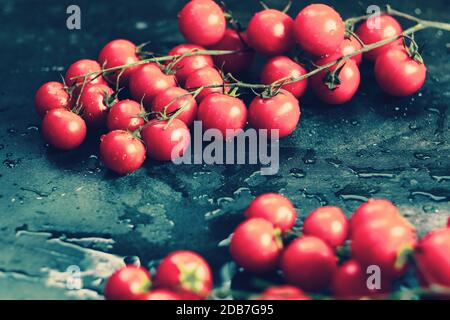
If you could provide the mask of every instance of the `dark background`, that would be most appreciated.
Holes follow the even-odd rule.
[[[63,153],[46,147],[39,133],[40,121],[34,110],[33,100],[36,89],[44,82],[58,79],[68,65],[81,58],[96,58],[101,47],[109,40],[124,37],[138,43],[149,41],[151,50],[162,53],[183,40],[177,29],[176,16],[184,1],[107,1],[15,1],[1,0],[0,9],[0,298],[101,298],[102,280],[123,262],[121,256],[138,255],[144,264],[152,264],[174,249],[191,249],[200,252],[217,269],[229,260],[227,249],[217,246],[242,218],[242,211],[255,195],[270,191],[283,193],[291,199],[302,217],[316,207],[326,204],[340,205],[348,214],[368,197],[385,197],[394,201],[417,227],[421,234],[444,223],[450,209],[450,173],[449,130],[450,34],[435,30],[426,30],[417,35],[418,42],[426,45],[424,56],[428,69],[427,82],[417,95],[402,99],[393,99],[382,94],[374,82],[371,65],[362,65],[362,86],[351,103],[337,107],[324,106],[311,97],[302,98],[302,120],[295,133],[281,142],[281,170],[276,176],[260,176],[258,166],[183,166],[147,161],[143,168],[126,177],[113,176],[97,160],[98,137],[92,136],[80,150]],[[429,19],[449,22],[449,1],[419,1],[390,1],[394,8]],[[363,14],[368,4],[385,4],[377,1],[325,1],[334,5],[344,18]],[[225,1],[240,19],[247,22],[252,13],[260,9],[257,1]],[[85,289],[80,291],[66,290],[66,269],[70,264],[81,267]],[[71,31],[66,28],[66,7],[71,4],[79,4],[82,14],[82,30]],[[295,0],[291,15],[308,2]],[[248,76],[257,82],[258,62]],[[284,1],[268,1],[273,7],[283,8]]]

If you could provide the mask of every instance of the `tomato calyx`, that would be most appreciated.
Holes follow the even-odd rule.
[[[104,96],[104,100],[105,104],[108,109],[112,107],[118,100],[118,96],[120,92],[124,88],[119,88],[117,91],[112,94],[106,93],[108,92],[103,92]]]
[[[148,56],[152,56],[156,53],[149,51],[145,51],[144,49],[147,45],[151,43],[151,41],[147,41],[147,42],[142,43],[136,46],[136,54],[139,58],[143,59],[147,57]]]
[[[407,244],[402,246],[397,253],[397,255],[396,260],[394,264],[394,268],[397,270],[402,270],[408,263],[413,257],[414,249],[411,245]]]
[[[275,242],[280,249],[283,248],[283,233],[281,229],[279,228],[274,228],[274,238]]]
[[[198,274],[201,269],[197,263],[193,263],[191,264],[181,264],[177,265],[180,272],[180,289],[186,289],[195,293],[200,294],[203,288],[203,283],[202,278],[200,274]]]
[[[424,64],[424,60],[422,56],[422,51],[423,53],[424,46],[420,47],[417,43],[414,38],[414,34],[410,35],[412,36],[405,36],[403,37],[404,47],[409,57],[415,61],[421,64]],[[409,44],[406,42],[409,41]]]
[[[330,69],[326,69],[326,74],[324,78],[323,77],[323,82],[327,87],[329,90],[333,91],[338,88],[341,84],[342,83],[340,77],[339,79],[339,75],[342,70],[345,67],[346,63],[345,61],[344,63],[332,71]]]

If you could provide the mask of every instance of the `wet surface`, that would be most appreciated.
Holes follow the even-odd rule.
[[[349,214],[363,201],[371,197],[386,197],[395,202],[422,233],[443,224],[450,210],[450,164],[449,129],[450,67],[449,60],[450,34],[435,30],[426,30],[417,35],[417,41],[427,44],[424,55],[428,70],[427,82],[419,93],[409,98],[395,99],[384,96],[377,88],[369,65],[362,65],[362,86],[352,102],[340,107],[326,107],[310,97],[302,99],[302,121],[294,134],[281,141],[280,171],[274,176],[261,176],[259,166],[243,165],[214,166],[200,165],[176,165],[147,161],[143,168],[129,176],[117,177],[106,170],[97,159],[98,138],[92,132],[89,141],[78,150],[64,153],[48,148],[40,136],[40,120],[34,111],[33,100],[35,90],[45,81],[57,80],[71,62],[83,58],[95,58],[102,45],[113,38],[126,37],[139,44],[151,40],[150,49],[162,53],[183,40],[177,31],[176,17],[181,1],[157,1],[147,6],[141,1],[76,1],[82,12],[82,30],[70,31],[65,28],[67,1],[6,1],[0,3],[2,58],[0,70],[3,79],[0,94],[0,298],[101,299],[102,280],[121,264],[123,256],[139,256],[143,263],[152,265],[170,251],[177,249],[192,249],[201,253],[217,269],[229,260],[226,247],[218,246],[242,218],[242,211],[255,196],[264,192],[280,192],[291,199],[302,217],[318,206],[328,204],[339,205]],[[447,1],[390,1],[394,7],[430,19],[448,21],[450,8]],[[84,290],[68,290],[71,272],[65,272],[70,265],[79,266]],[[337,4],[336,8],[346,17],[363,13],[364,1],[356,5]],[[259,10],[256,4],[227,1],[235,13]]]

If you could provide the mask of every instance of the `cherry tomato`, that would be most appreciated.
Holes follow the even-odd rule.
[[[199,45],[205,46],[214,44],[221,40],[224,35],[226,28],[226,21],[223,10],[213,0],[192,0],[186,4],[178,15],[178,21],[179,29],[188,42]]]
[[[339,13],[329,6],[322,4],[311,4],[300,11],[295,20],[294,29],[295,37],[299,45],[307,52],[315,56],[321,56],[335,52],[341,44],[344,39],[345,29],[344,23]]]
[[[318,237],[324,241],[333,248],[343,245],[349,234],[349,222],[347,218],[340,208],[332,206],[325,206],[316,209],[311,212],[304,221],[303,230],[304,234]]]
[[[181,297],[173,291],[161,288],[159,289],[152,290],[143,294],[139,296],[137,300],[166,300],[164,301],[173,300],[181,300]]]
[[[307,73],[307,72],[302,66],[295,62],[291,59],[285,56],[277,56],[272,58],[267,62],[263,68],[261,75],[262,83],[269,85],[277,81],[278,85],[283,82],[278,80],[289,80],[289,78],[297,78]],[[302,80],[294,82],[294,83],[283,85],[282,88],[291,93],[297,98],[301,97],[305,93],[307,86],[307,79]]]
[[[204,130],[214,128],[220,130],[225,138],[229,138],[233,136],[236,130],[243,129],[245,125],[247,117],[247,110],[243,101],[237,98],[226,95],[226,94],[215,93],[210,95],[209,95],[203,99],[199,106],[198,113],[198,120],[202,121],[202,123]]]
[[[178,119],[174,119],[169,125],[167,121],[154,121],[150,122],[142,129],[141,134],[143,140],[147,147],[147,155],[153,159],[160,161],[172,161],[179,157],[181,157],[188,148],[191,140],[189,129],[184,122]]]
[[[226,73],[239,74],[249,68],[254,58],[254,52],[249,50],[247,33],[243,32],[239,33],[232,29],[227,29],[222,39],[214,45],[209,47],[212,50],[246,51],[234,54],[222,55],[218,55],[212,56],[216,66],[221,69]]]
[[[334,105],[346,103],[351,100],[357,91],[360,83],[360,71],[354,60],[348,59],[349,60],[342,61],[318,73],[311,77],[311,86],[317,97],[325,103]],[[329,74],[335,70],[338,70],[342,67],[338,75],[341,84],[337,83],[335,89],[331,89],[323,82],[328,79]],[[319,65],[323,65],[336,60],[343,55],[339,54],[335,54],[322,58],[315,63]]]
[[[291,284],[298,286],[307,291],[319,291],[327,288],[331,280],[333,274],[336,269],[337,259],[332,249],[322,240],[316,237],[310,236],[304,236],[295,240],[287,247],[282,256],[281,261],[281,269],[286,280]]]
[[[362,45],[361,44],[354,36],[350,36],[345,38],[339,47],[337,51],[339,53],[343,56],[350,54],[351,54],[362,49]],[[358,55],[353,56],[349,59],[352,59],[358,65],[361,63],[362,59],[362,54],[358,54]]]
[[[374,221],[386,219],[391,221],[391,219],[395,220],[400,217],[400,213],[397,207],[393,203],[388,200],[384,199],[376,199],[372,198],[367,201],[358,207],[355,211],[350,220],[351,232],[355,231],[362,225],[370,223]]]
[[[135,44],[127,40],[123,39],[118,39],[110,42],[105,45],[100,52],[98,60],[102,66],[106,69],[113,68],[137,62],[140,60],[137,54],[137,48]],[[128,82],[129,76],[135,71],[137,67],[130,67],[126,69],[115,71],[107,77],[116,83],[119,76],[121,76],[119,80],[121,85],[126,85]]]
[[[289,92],[281,89],[278,94],[270,98],[255,97],[251,103],[249,109],[249,123],[256,129],[265,129],[269,130],[268,135],[271,134],[270,130],[278,130],[280,138],[287,136],[294,131],[299,121],[301,113],[298,100]]]
[[[107,168],[121,175],[131,173],[141,167],[145,159],[145,148],[142,142],[140,141],[128,132],[121,130],[116,130],[108,133],[108,134],[101,136],[100,151],[100,158]]]
[[[447,221],[447,227],[450,228],[450,215]]]
[[[426,74],[426,69],[425,64],[419,62],[410,57],[403,47],[397,46],[386,50],[378,56],[375,65],[375,76],[378,84],[383,91],[390,95],[401,97],[412,95],[420,89],[425,82]]]
[[[267,193],[259,196],[254,199],[247,208],[243,214],[248,218],[262,218],[272,223],[277,228],[284,232],[291,229],[295,224],[297,216],[296,210],[290,200],[280,194],[272,193]]]
[[[221,74],[213,67],[207,67],[200,69],[196,70],[189,75],[185,83],[185,87],[190,90],[204,86],[217,85],[223,85],[224,81]],[[201,91],[196,98],[199,103],[208,95],[214,93],[224,93],[224,87],[219,87],[215,88],[206,88]]]
[[[132,100],[122,100],[111,107],[108,114],[107,119],[107,124],[109,131],[118,130],[125,130],[134,131],[140,127],[144,125],[145,121],[140,115],[143,111],[143,110],[140,104]]]
[[[88,124],[96,128],[100,128],[105,126],[106,124],[109,106],[115,103],[117,99],[113,97],[114,92],[111,88],[106,85],[102,84],[87,84],[84,88],[81,94],[79,101],[82,111],[82,115]]]
[[[42,117],[51,109],[63,108],[68,109],[70,104],[70,95],[65,89],[64,84],[57,82],[47,82],[38,89],[35,96],[35,105],[37,113]]]
[[[172,87],[176,87],[177,86],[174,75],[166,75],[156,63],[148,63],[137,68],[131,75],[129,79],[129,87],[132,97],[137,101],[142,101],[146,108],[150,109],[154,98],[158,94]]]
[[[135,300],[137,299],[150,288],[151,282],[151,278],[150,274],[146,269],[132,265],[128,265],[113,273],[108,280],[105,286],[104,291],[105,298],[108,300]]]
[[[276,286],[266,289],[258,299],[259,300],[310,300],[312,299],[299,289],[293,286],[287,285],[282,285],[280,286]]]
[[[172,87],[160,93],[154,98],[153,102],[152,111],[157,112],[164,112],[165,107],[167,106],[166,113],[171,113],[183,107],[183,111],[175,117],[183,122],[189,127],[195,119],[197,115],[197,102],[193,97],[188,91],[178,87]]]
[[[173,252],[163,259],[157,269],[155,279],[155,283],[157,287],[166,288],[174,291],[183,299],[195,300],[198,299],[205,299],[210,293],[212,289],[212,272],[207,262],[199,255],[191,251],[177,251]]]
[[[64,78],[65,84],[69,87],[75,84],[81,85],[84,81],[84,77],[72,79],[76,77],[82,76],[88,73],[101,71],[103,69],[97,61],[85,59],[77,61],[71,65],[68,69]],[[87,77],[87,83],[96,84],[107,84],[103,77],[101,76],[92,75],[92,76]]]
[[[403,31],[402,28],[396,19],[388,15],[383,15],[379,16],[374,16],[368,19],[357,28],[356,33],[359,38],[367,45],[400,35]],[[402,43],[402,38],[395,41],[369,51],[363,54],[365,58],[371,61],[375,61],[378,56],[385,50],[390,47],[395,46]]]
[[[283,246],[281,238],[281,231],[275,228],[271,222],[261,218],[251,218],[240,224],[235,230],[230,243],[230,252],[233,259],[238,265],[251,272],[258,273],[262,273],[274,270],[277,267]]]
[[[86,125],[84,120],[76,114],[66,109],[58,108],[58,109],[50,109],[44,117],[42,124],[42,131],[44,138],[51,146],[64,150],[69,150],[78,147],[84,140],[86,136]]]
[[[214,65],[212,57],[208,55],[196,55],[192,56],[187,56],[183,58],[177,62],[173,66],[176,71],[176,78],[180,85],[184,85],[186,78],[194,71],[208,66],[213,67]],[[202,50],[206,50],[205,48],[200,46],[189,44],[180,44],[169,51],[168,55],[173,56],[177,55],[181,56],[190,52]],[[170,63],[170,61],[165,63],[166,65]]]
[[[294,22],[292,18],[286,14],[280,11],[272,9],[266,9],[255,14],[250,21],[248,25],[247,32],[248,41],[249,45],[259,53],[266,55],[280,55],[289,51],[294,47],[295,41],[293,35]]]

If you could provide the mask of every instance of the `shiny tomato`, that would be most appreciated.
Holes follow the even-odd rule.
[[[94,60],[83,59],[75,62],[68,69],[64,78],[65,84],[69,87],[75,84],[81,85],[84,81],[84,77],[76,78],[77,77],[82,76],[88,73],[94,72],[98,72],[102,70],[102,68],[98,62]],[[94,84],[107,84],[103,77],[101,76],[92,75],[92,76],[87,77],[87,82]]]
[[[447,227],[450,228],[450,215],[447,221]]]
[[[173,252],[163,259],[157,269],[155,279],[155,283],[158,288],[166,288],[175,292],[183,299],[193,300],[198,299],[205,299],[210,293],[212,289],[212,272],[207,262],[199,255],[191,251],[177,251]]]
[[[247,208],[243,214],[248,218],[262,218],[272,223],[277,228],[284,232],[291,229],[295,224],[297,216],[295,208],[289,199],[279,194],[273,193],[267,193],[259,196],[254,199]]]
[[[388,200],[384,199],[378,199],[372,198],[367,201],[358,207],[353,214],[350,220],[351,232],[356,231],[359,226],[369,223],[373,221],[387,219],[387,220],[396,219],[401,215],[398,209],[393,203]]]
[[[295,37],[299,45],[307,52],[315,56],[321,56],[335,52],[341,44],[344,39],[345,29],[344,23],[339,13],[329,6],[322,4],[311,4],[300,11],[295,20],[295,25],[294,29],[295,33]]]
[[[196,70],[189,75],[186,80],[185,84],[185,88],[192,92],[194,88],[195,89],[204,86],[217,86],[215,85],[223,86],[224,82],[221,74],[215,68],[211,67],[206,67],[201,69]],[[210,94],[215,93],[224,93],[224,87],[215,87],[213,88],[205,88],[198,94],[196,98],[198,102],[201,102],[204,98]]]
[[[280,286],[274,286],[266,289],[258,299],[259,300],[312,300],[306,294],[296,287],[288,285],[282,285]]]
[[[362,45],[361,44],[354,36],[350,36],[345,38],[339,47],[337,51],[339,53],[343,56],[356,52],[362,49]],[[351,57],[350,59],[354,60],[357,65],[361,64],[362,58],[362,54],[358,54],[356,55]]]
[[[266,9],[255,14],[249,22],[247,30],[247,36],[249,45],[259,53],[266,55],[278,55],[283,54],[289,51],[294,47],[295,41],[293,35],[293,28],[294,22],[292,18],[286,14],[280,11],[272,9]]]
[[[37,91],[35,95],[35,107],[38,114],[42,117],[51,109],[63,108],[68,109],[70,106],[70,96],[65,87],[62,83],[56,82],[47,82],[40,87]]]
[[[401,26],[396,19],[391,16],[387,15],[382,15],[380,16],[374,16],[368,19],[359,26],[356,31],[357,36],[367,45],[400,35],[403,31]],[[374,49],[364,53],[364,58],[373,61],[385,50],[390,47],[396,46],[402,43],[402,39],[398,39],[398,40]]]
[[[281,231],[275,228],[271,222],[261,218],[253,218],[245,221],[236,228],[232,236],[230,244],[230,252],[233,259],[238,265],[251,272],[258,273],[262,273],[274,270],[277,267],[283,246],[281,238]]]
[[[132,100],[128,100],[123,100],[113,105],[110,109],[107,118],[107,126],[110,131],[117,130],[125,130],[134,131],[145,124],[145,120],[139,115],[144,111],[140,104]]]
[[[160,161],[172,161],[179,157],[183,156],[183,155],[189,146],[191,138],[189,129],[184,122],[178,119],[174,119],[168,126],[168,121],[151,121],[142,129],[141,134],[143,140],[147,148],[147,153],[150,158]]]
[[[151,282],[151,278],[150,274],[146,269],[132,265],[128,265],[118,270],[111,275],[106,284],[104,290],[104,295],[107,300],[136,300],[150,288]]]
[[[304,234],[318,237],[334,248],[340,246],[342,246],[347,239],[349,234],[349,221],[341,209],[333,206],[326,206],[315,209],[311,212],[304,221],[303,228]]]
[[[78,147],[84,140],[86,136],[86,125],[84,120],[76,114],[66,109],[59,108],[57,109],[52,109],[47,112],[43,119],[42,126],[42,133],[45,140],[52,146],[64,150],[69,150]]]
[[[255,97],[251,103],[249,109],[249,123],[256,129],[265,129],[269,130],[268,135],[271,136],[271,130],[278,130],[279,136],[280,138],[288,135],[294,131],[299,121],[301,113],[298,100],[289,92],[281,89],[279,93],[271,98]]]
[[[199,45],[205,46],[214,44],[221,40],[224,35],[226,28],[226,20],[223,10],[213,0],[192,0],[185,5],[178,15],[178,21],[179,29],[188,42]]]
[[[286,280],[291,284],[298,286],[307,291],[319,291],[327,288],[336,269],[337,259],[332,249],[322,240],[316,237],[310,236],[304,236],[293,241],[286,249],[283,253],[281,260],[281,269]]]
[[[164,301],[173,300],[181,300],[181,297],[176,293],[170,290],[169,290],[161,288],[159,289],[155,289],[138,296],[139,297],[135,300],[166,300]]]
[[[117,130],[109,132],[109,133],[100,137],[100,157],[105,166],[116,173],[122,175],[134,172],[136,170],[141,167],[145,159],[145,148],[142,142],[126,131],[121,130]]]
[[[179,87],[172,87],[160,93],[154,98],[152,108],[152,112],[159,112],[168,114],[176,111],[183,107],[183,111],[175,117],[183,122],[189,127],[195,119],[197,115],[197,102],[190,93],[186,90]]]
[[[288,80],[291,78],[297,78],[307,73],[307,71],[302,66],[291,59],[285,56],[276,56],[267,61],[262,70],[261,77],[262,83],[269,85],[275,83],[280,84],[283,82],[279,80]],[[305,93],[307,86],[308,80],[304,78],[303,80],[288,84],[282,86],[282,88],[291,93],[297,98],[301,97]]]
[[[397,46],[386,50],[377,57],[375,65],[375,76],[378,84],[383,91],[390,95],[401,97],[412,95],[420,89],[425,82],[426,74],[426,69],[425,64],[417,61],[410,57],[404,48]]]
[[[106,85],[102,84],[89,84],[84,87],[79,100],[83,118],[86,120],[87,124],[96,128],[103,128],[106,124],[108,112],[109,107],[117,101],[117,99],[113,97],[114,92],[111,88]]]

